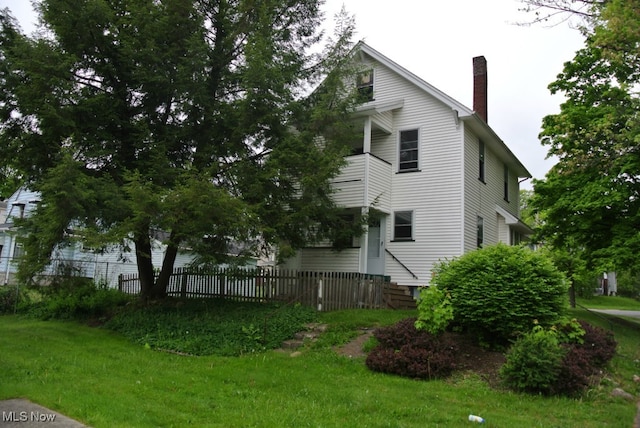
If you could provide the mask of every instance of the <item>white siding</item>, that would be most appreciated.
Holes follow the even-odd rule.
[[[374,134],[371,151],[392,164],[391,212],[386,230],[386,247],[397,259],[396,261],[388,253],[385,259],[385,274],[391,276],[392,280],[407,285],[424,285],[429,282],[433,265],[440,260],[460,253],[462,238],[462,172],[462,133],[456,126],[452,109],[383,66],[376,63],[375,102],[388,102],[399,99],[404,101],[403,107],[393,112],[393,133],[389,135]],[[399,131],[418,128],[420,138],[419,161],[420,171],[398,173]],[[413,211],[413,242],[393,242],[393,211]],[[418,278],[414,278],[400,262]]]
[[[335,193],[333,197],[337,205],[347,208],[372,206],[375,202],[375,208],[386,212],[390,210],[392,169],[390,164],[366,153],[361,155],[347,157],[348,164],[342,168],[341,173],[333,182]]]
[[[354,248],[346,249],[339,252],[328,248],[308,248],[300,251],[301,265],[299,269],[313,271],[325,271],[348,272],[358,272],[360,248]]]
[[[517,177],[509,173],[509,201],[504,200],[504,162],[490,149],[489,145],[485,143],[485,182],[479,181],[479,139],[467,129],[465,136],[465,236],[464,252],[470,251],[477,248],[477,216],[481,216],[484,221],[484,245],[491,245],[499,242],[510,243],[509,228],[503,217],[496,213],[497,205],[516,216],[518,215],[518,202],[519,194]]]

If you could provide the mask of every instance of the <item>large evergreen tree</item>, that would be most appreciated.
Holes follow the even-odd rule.
[[[531,204],[543,213],[544,221],[540,237],[557,248],[580,252],[592,267],[619,269],[637,265],[640,258],[640,100],[637,90],[640,79],[640,0],[612,0],[594,2],[576,2],[590,5],[590,15],[583,28],[586,38],[585,47],[577,52],[573,60],[565,64],[564,70],[550,86],[551,92],[565,93],[567,101],[563,103],[559,114],[547,116],[543,122],[542,143],[549,147],[549,154],[559,159],[544,178],[534,182],[535,194]]]
[[[337,228],[347,227],[332,201],[330,181],[342,166],[343,144],[353,133],[347,116],[355,100],[343,86],[353,21],[343,19],[338,33],[320,54],[322,16],[318,0],[43,0],[37,3],[42,29],[36,36],[25,36],[5,9],[0,16],[0,109],[1,113],[0,156],[5,165],[25,175],[29,188],[41,192],[42,200],[33,216],[21,223],[26,254],[19,269],[24,278],[44,268],[54,250],[76,238],[95,248],[133,243],[144,297],[164,295],[179,247],[187,246],[199,254],[202,264],[224,261],[231,242],[279,245],[284,252],[331,235]],[[160,275],[155,278],[151,257],[153,237],[164,231],[167,248]],[[322,78],[324,83],[309,95]]]

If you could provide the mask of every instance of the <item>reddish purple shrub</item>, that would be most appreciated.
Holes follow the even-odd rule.
[[[561,363],[556,381],[552,387],[552,393],[559,395],[572,396],[577,396],[589,387],[590,379],[612,359],[615,354],[617,344],[611,332],[583,321],[579,321],[585,332],[582,343],[574,343],[564,344],[566,351]]]
[[[414,324],[417,318],[410,318],[401,321],[392,326],[378,329],[373,333],[379,344],[367,355],[366,364],[371,370],[413,378],[428,379],[447,377],[455,367],[455,353],[457,349],[455,343],[441,335],[435,336],[425,331],[416,330]]]

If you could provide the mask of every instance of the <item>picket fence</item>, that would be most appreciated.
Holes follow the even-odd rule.
[[[385,308],[384,294],[389,285],[387,278],[359,273],[335,272],[315,272],[280,269],[263,269],[225,268],[210,270],[199,270],[191,268],[177,268],[171,275],[167,289],[167,295],[176,297],[215,298],[252,302],[275,302],[298,303],[314,307],[321,311],[360,308]],[[140,294],[140,282],[137,274],[120,274],[118,282],[120,291],[131,294]]]

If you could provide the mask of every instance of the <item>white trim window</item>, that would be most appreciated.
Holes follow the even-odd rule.
[[[413,241],[413,211],[395,211],[394,214],[394,241]]]
[[[503,176],[504,198],[505,201],[509,202],[509,191],[510,193],[509,184],[509,169],[507,165],[508,164],[504,164],[503,172]]]
[[[484,243],[484,222],[483,217],[479,216],[477,216],[477,248],[482,248]]]
[[[419,129],[411,129],[409,130],[404,130],[399,132],[399,156],[398,169],[400,172],[409,171],[419,171]]]
[[[370,69],[359,74],[357,80],[357,90],[360,96],[363,101],[372,101],[374,98],[374,73],[373,69]]]

